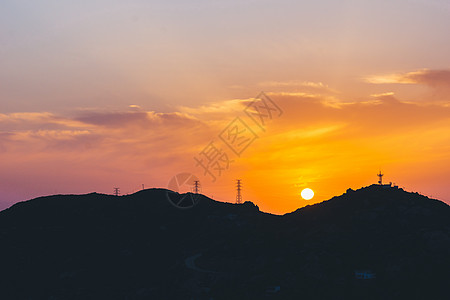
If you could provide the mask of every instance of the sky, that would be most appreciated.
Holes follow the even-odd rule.
[[[384,181],[450,203],[450,34],[450,2],[441,0],[317,1],[260,0],[128,1],[101,0],[79,1],[49,1],[1,0],[0,5],[0,210],[17,202],[44,195],[98,192],[112,194],[114,187],[120,187],[121,194],[130,194],[142,188],[167,188],[171,178],[181,173],[194,174],[200,180],[203,193],[219,201],[234,202],[236,179],[242,179],[244,201],[251,201],[267,212],[282,214],[376,182],[379,169],[385,174]],[[301,200],[300,191],[307,187],[313,189],[316,196],[311,200]]]

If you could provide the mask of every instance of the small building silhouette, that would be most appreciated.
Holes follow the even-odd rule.
[[[382,187],[383,188],[392,188],[390,187],[398,188],[398,186],[394,184],[393,186],[392,182],[390,182],[387,184],[383,184],[382,177],[383,179],[384,173],[383,175],[381,171],[377,174],[377,175],[379,179],[378,181],[378,185]]]

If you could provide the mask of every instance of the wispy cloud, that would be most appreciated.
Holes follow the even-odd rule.
[[[198,107],[180,106],[179,105],[178,110],[184,113],[195,116],[208,115],[208,116],[213,115],[222,115],[231,113],[235,113],[240,111],[253,99],[250,98],[246,99],[232,99],[221,101],[209,103]]]
[[[330,93],[339,93],[338,91],[321,82],[304,81],[296,80],[291,80],[287,81],[271,81],[261,82],[258,84],[261,88],[270,90],[274,89],[283,89],[284,92],[288,92],[290,90],[294,89],[298,91],[308,91],[317,93],[320,92],[325,93],[323,92]]]
[[[371,97],[376,98],[391,96],[394,96],[395,93],[393,92],[386,92],[382,93],[374,94],[370,95]]]
[[[260,86],[279,87],[312,87],[322,89],[328,89],[329,87],[321,82],[302,81],[296,80],[291,80],[287,81],[268,81],[259,83]]]

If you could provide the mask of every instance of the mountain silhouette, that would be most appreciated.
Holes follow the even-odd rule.
[[[281,216],[261,212],[253,203],[234,204],[218,202],[201,195],[198,204],[190,209],[178,209],[167,200],[167,192],[176,197],[183,196],[164,189],[148,189],[126,196],[114,196],[94,193],[85,195],[58,195],[38,198],[16,204],[0,213],[0,299],[447,299],[450,274],[450,207],[443,202],[391,187],[374,185],[354,191],[350,189],[344,194],[321,203],[305,207]]]

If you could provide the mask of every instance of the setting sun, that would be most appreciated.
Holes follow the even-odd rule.
[[[314,196],[314,192],[313,190],[309,188],[304,188],[306,189],[303,189],[301,193],[301,197],[306,200],[309,200],[313,198]]]

